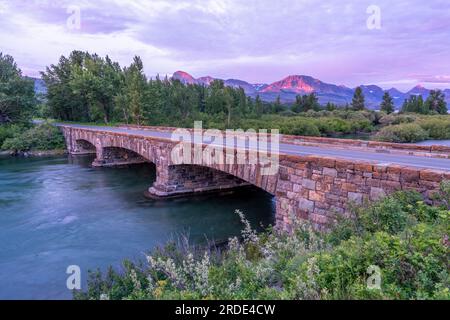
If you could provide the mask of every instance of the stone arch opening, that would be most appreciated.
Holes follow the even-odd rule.
[[[97,154],[97,158],[92,165],[97,166],[101,166],[105,167],[112,166],[122,166],[134,164],[151,163],[151,161],[145,158],[139,154],[134,151],[125,148],[112,146],[110,146],[101,148],[101,152]]]
[[[189,165],[183,164],[181,165],[169,165],[166,170],[158,169],[156,181],[149,190],[150,196],[157,197],[173,197],[186,196],[192,194],[217,192],[226,191],[230,191],[237,188],[246,187],[254,187],[269,193],[268,191],[252,183],[250,183],[232,174],[216,169],[199,165]]]
[[[73,150],[73,153],[80,154],[94,154],[96,153],[96,149],[95,145],[88,141],[83,139],[77,139],[75,142],[75,150]]]

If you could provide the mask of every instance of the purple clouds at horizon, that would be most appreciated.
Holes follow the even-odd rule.
[[[61,55],[67,55],[73,50],[82,50],[109,56],[124,66],[131,62],[134,55],[142,56],[147,76],[153,77],[157,74],[169,75],[178,70],[183,70],[197,77],[208,75],[219,78],[237,78],[253,83],[271,83],[291,74],[310,75],[323,81],[352,87],[362,84],[376,84],[386,89],[392,87],[407,90],[419,83],[430,88],[450,88],[450,65],[447,61],[450,56],[450,2],[441,0],[418,1],[358,0],[327,1],[307,0],[249,1],[229,0],[178,0],[166,1],[156,0],[138,1],[124,0],[98,1],[76,0],[0,0],[0,52],[13,55],[24,74],[35,76],[47,66],[56,63]],[[366,11],[371,4],[380,8],[381,29],[368,29],[366,22],[371,14]],[[66,23],[73,15],[71,8],[78,8],[80,13],[80,28],[71,28]]]

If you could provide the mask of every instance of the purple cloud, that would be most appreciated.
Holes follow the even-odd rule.
[[[26,73],[35,75],[47,65],[56,62],[59,56],[75,49],[107,54],[122,64],[129,64],[135,54],[142,55],[148,76],[168,74],[180,69],[198,76],[207,75],[224,78],[238,78],[252,82],[272,82],[290,74],[307,74],[326,81],[351,86],[373,83],[386,87],[396,86],[402,89],[407,89],[419,82],[445,87],[450,85],[450,65],[445,62],[450,55],[450,2],[442,0],[401,0],[397,1],[379,0],[374,1],[362,0],[325,1],[301,0],[257,1],[222,0],[138,1],[125,0],[101,1],[73,0],[69,1],[35,0],[0,0],[0,36],[2,40],[1,50],[13,55]],[[381,29],[369,30],[365,22],[369,16],[366,10],[373,3],[381,9]],[[69,30],[66,25],[69,6],[80,6],[81,29]]]

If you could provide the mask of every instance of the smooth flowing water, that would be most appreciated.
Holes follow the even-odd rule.
[[[255,189],[243,190],[227,195],[215,195],[160,201],[147,200],[142,194],[155,179],[155,168],[150,165],[141,165],[125,168],[90,168],[91,157],[64,158],[66,157],[25,159],[17,158],[0,158],[0,299],[69,299],[73,296],[66,286],[68,265],[78,265],[81,269],[82,280],[84,289],[88,270],[98,268],[105,270],[110,264],[119,269],[122,259],[144,260],[144,253],[182,234],[189,234],[192,242],[201,243],[208,239],[223,240],[240,233],[242,226],[234,209],[241,209],[254,226],[273,224],[275,208],[272,197],[263,191]]]

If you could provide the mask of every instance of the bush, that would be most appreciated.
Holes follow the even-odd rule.
[[[137,263],[125,262],[123,270],[119,272],[109,269],[105,276],[99,271],[90,273],[87,292],[75,292],[75,299],[315,299],[450,299],[448,260],[448,230],[450,211],[446,205],[432,207],[424,203],[420,194],[413,192],[398,192],[366,207],[362,206],[355,210],[353,220],[345,220],[345,225],[340,223],[334,226],[328,234],[319,234],[307,224],[294,225],[292,234],[280,233],[271,229],[261,235],[255,232],[243,215],[239,212],[244,226],[241,236],[242,240],[230,238],[226,249],[192,247],[185,241],[178,244],[170,243],[163,248],[157,249],[147,256],[147,263]],[[381,278],[380,289],[368,288],[367,282],[369,266],[379,270]],[[448,198],[450,183],[443,183],[440,197]]]
[[[420,127],[424,130],[428,132],[429,137],[433,139],[450,139],[450,118],[441,119],[435,118],[428,118],[430,119],[425,119],[419,122]]]
[[[305,119],[298,119],[298,118],[294,120],[296,121],[291,121],[284,123],[280,125],[280,132],[284,134],[296,135],[309,136],[320,136],[321,134],[317,126],[313,123],[312,122]]]
[[[13,150],[16,152],[22,152],[32,150],[41,150],[65,149],[65,142],[64,138],[62,134],[58,128],[52,125],[44,123],[33,127],[13,137],[5,139],[2,146],[2,149],[7,150]]]
[[[5,140],[9,138],[13,138],[13,137],[17,136],[25,130],[23,126],[15,125],[0,125],[0,147],[1,147]]]
[[[383,128],[375,135],[375,139],[381,141],[402,143],[415,142],[426,140],[428,137],[428,133],[417,124],[401,124],[397,125],[388,126]]]

